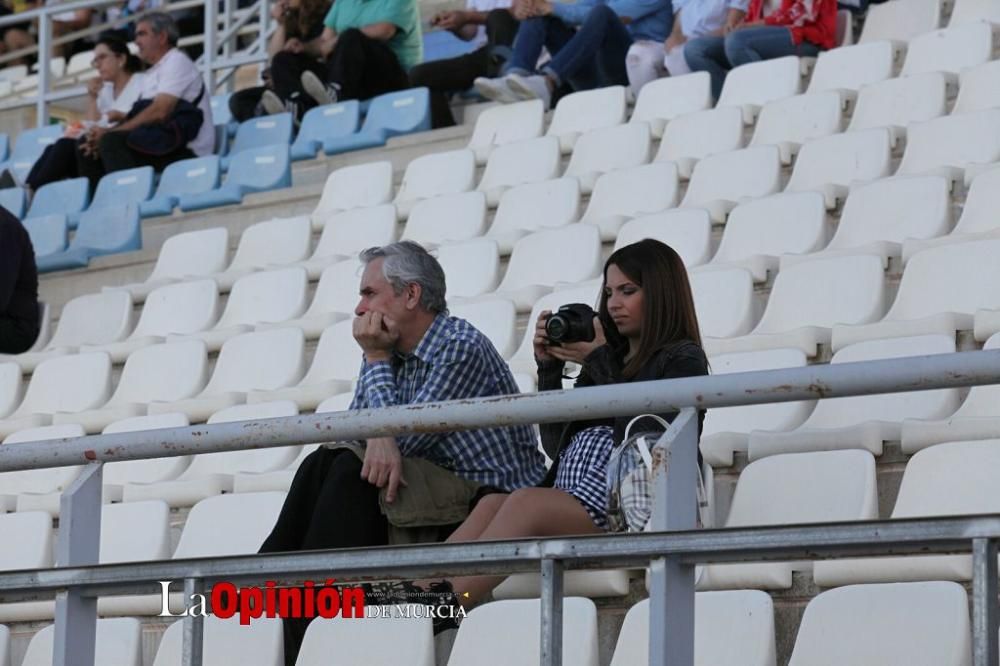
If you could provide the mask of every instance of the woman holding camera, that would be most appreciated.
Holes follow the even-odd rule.
[[[674,249],[658,241],[646,239],[615,251],[606,262],[598,311],[593,320],[593,340],[553,344],[545,332],[550,312],[542,311],[535,325],[534,351],[538,369],[539,391],[560,389],[565,362],[575,362],[583,366],[575,385],[579,387],[704,375],[708,373],[707,359],[701,347],[696,313],[685,267]],[[540,487],[524,488],[509,494],[495,494],[484,497],[463,524],[448,538],[448,542],[599,533],[607,529],[607,493],[606,466],[613,448],[622,442],[630,416],[541,425],[542,444],[555,460]],[[418,584],[403,583],[404,595],[429,592],[445,604],[473,606],[503,580],[504,576],[475,576]],[[670,421],[676,413],[660,415]]]

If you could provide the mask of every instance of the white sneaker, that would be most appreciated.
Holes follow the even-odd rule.
[[[285,104],[277,94],[270,90],[265,90],[260,99],[261,105],[267,113],[272,115],[282,113],[286,111]]]
[[[510,76],[508,76],[494,78],[478,77],[474,80],[474,86],[478,93],[487,99],[503,103],[511,103],[520,101],[519,97],[513,93],[508,84]]]
[[[524,76],[516,74],[511,74],[508,78],[508,87],[521,99],[540,99],[543,103],[545,111],[550,108],[551,98],[552,93],[549,89],[547,80],[545,76],[541,75]]]
[[[304,71],[300,78],[303,88],[307,94],[311,97],[320,105],[327,105],[337,102],[338,96],[338,87],[333,84],[327,84],[322,81],[312,71]]]

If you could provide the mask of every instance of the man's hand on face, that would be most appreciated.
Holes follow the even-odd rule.
[[[404,488],[407,484],[402,475],[402,457],[395,439],[390,437],[368,439],[365,456],[361,473],[361,478],[380,488],[385,488],[385,496],[386,502],[391,503],[395,500],[398,488],[401,484]]]
[[[366,359],[370,363],[390,360],[391,356],[399,337],[399,332],[380,312],[370,311],[354,319],[353,324],[353,335],[362,349]]]

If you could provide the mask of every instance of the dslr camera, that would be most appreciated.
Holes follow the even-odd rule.
[[[551,344],[556,345],[575,342],[589,342],[595,340],[595,332],[593,320],[597,314],[588,304],[574,303],[561,306],[556,313],[551,314],[546,321],[545,326],[546,335]]]

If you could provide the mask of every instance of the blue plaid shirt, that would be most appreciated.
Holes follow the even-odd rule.
[[[467,321],[440,313],[435,319],[413,352],[408,354],[395,353],[391,362],[362,363],[359,379],[350,409],[380,408],[399,405],[511,394],[519,392],[508,366],[487,338]],[[506,490],[538,484],[546,471],[532,427],[524,425],[443,433],[422,433],[396,437],[402,456],[424,458],[467,479]]]

